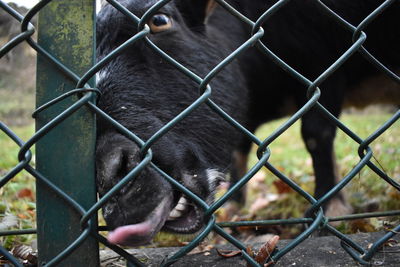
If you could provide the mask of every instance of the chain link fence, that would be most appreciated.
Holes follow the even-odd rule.
[[[365,167],[369,168],[390,185],[400,191],[400,185],[372,161],[373,153],[369,145],[396,122],[400,116],[399,110],[385,123],[365,139],[359,137],[318,102],[321,93],[318,86],[329,77],[355,53],[360,53],[384,74],[399,82],[399,76],[389,70],[363,47],[366,36],[363,29],[398,0],[385,1],[358,25],[351,24],[331,10],[321,1],[316,1],[326,16],[331,16],[336,22],[352,33],[352,45],[330,66],[314,80],[310,80],[287,64],[260,41],[269,18],[291,1],[280,0],[262,14],[257,21],[252,21],[240,13],[223,0],[217,0],[218,4],[252,29],[247,41],[234,51],[203,78],[197,76],[161,50],[148,37],[149,29],[144,22],[171,0],[160,0],[141,17],[137,17],[117,1],[111,0],[106,1],[130,19],[139,29],[138,33],[94,65],[94,31],[95,1],[86,0],[78,1],[42,0],[24,16],[20,14],[4,1],[0,1],[0,7],[21,24],[21,32],[0,48],[0,59],[21,43],[26,41],[38,54],[38,88],[59,87],[61,82],[66,84],[64,90],[38,91],[38,109],[33,114],[37,124],[36,133],[24,143],[6,124],[0,122],[0,130],[19,146],[18,163],[0,179],[0,189],[24,169],[36,179],[38,188],[38,229],[2,231],[0,235],[32,234],[37,232],[39,236],[39,257],[41,265],[50,266],[69,263],[75,266],[98,265],[98,242],[114,250],[127,260],[129,266],[142,266],[146,265],[120,247],[110,244],[98,231],[97,214],[106,201],[138,175],[144,167],[150,166],[205,211],[206,226],[190,243],[164,261],[163,265],[167,266],[177,261],[193,249],[212,231],[221,236],[242,251],[242,257],[252,266],[260,266],[246,251],[246,245],[227,232],[224,227],[306,223],[310,226],[285,246],[274,252],[268,261],[274,263],[297,246],[301,246],[303,241],[318,229],[323,228],[341,240],[342,247],[360,264],[367,265],[383,244],[400,231],[400,224],[388,231],[368,248],[364,248],[330,225],[329,221],[382,216],[400,215],[400,211],[348,215],[338,218],[326,218],[321,207],[323,203],[341,190]],[[203,92],[195,102],[146,141],[142,140],[93,104],[101,95],[91,80],[99,70],[139,40],[144,40],[160,57],[175,66],[181,72],[198,83]],[[236,185],[214,203],[209,205],[167,174],[152,162],[151,145],[201,105],[208,105],[215,112],[215,116],[220,116],[244,134],[257,145],[258,161]],[[272,134],[262,141],[220,109],[210,98],[211,92],[208,85],[215,75],[251,46],[255,46],[266,56],[265,60],[273,61],[307,87],[308,102]],[[358,144],[359,163],[325,196],[317,200],[269,162],[271,154],[268,146],[306,113],[311,108],[318,108],[334,124]],[[296,219],[272,220],[245,222],[216,222],[215,211],[230,199],[233,193],[247,183],[263,165],[277,177],[287,184],[311,204],[307,217]],[[100,199],[96,200],[95,194],[93,153],[95,141],[94,115],[102,117],[140,146],[146,153],[141,163]],[[66,28],[70,26],[76,30],[59,30],[58,34],[64,34],[66,38],[75,38],[76,46],[63,47],[63,41],[47,39],[55,30],[51,28],[51,20],[55,20]],[[31,38],[37,29],[29,22],[38,12],[41,16],[43,32],[37,43]],[[0,252],[8,261],[16,266],[23,265],[4,248],[0,245]],[[53,134],[55,139],[67,134],[72,128],[79,130],[68,134],[77,139],[40,141]],[[66,164],[63,156],[81,158],[84,167]],[[77,184],[71,176],[71,168],[84,175]],[[79,49],[79,55],[86,53],[81,62],[74,61],[74,49]],[[36,144],[37,167],[32,164],[32,148]],[[68,215],[61,217],[57,214],[52,214],[52,210],[63,211]],[[73,26],[69,25],[68,16],[72,16]],[[55,13],[61,8],[63,12],[62,16]],[[73,151],[67,151],[72,146],[79,146]],[[65,146],[52,145],[66,142]],[[56,150],[60,153],[46,155]],[[61,176],[58,181],[52,176]],[[82,184],[82,180],[88,180],[87,184]],[[76,190],[84,193],[76,195]],[[78,132],[83,130],[84,136]]]

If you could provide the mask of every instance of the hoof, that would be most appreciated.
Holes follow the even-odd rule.
[[[351,206],[342,199],[340,198],[333,198],[333,199],[329,201],[325,209],[325,216],[330,217],[336,217],[345,215],[353,213],[353,210]],[[335,227],[339,226],[341,222],[340,221],[336,221],[334,222],[330,222],[331,225]]]

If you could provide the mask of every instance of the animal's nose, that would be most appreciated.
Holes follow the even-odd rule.
[[[114,133],[110,133],[102,136],[97,140],[96,157],[97,183],[99,188],[98,188],[100,195],[104,195],[108,191],[129,173],[132,169],[136,167],[140,160],[139,155],[139,147],[133,142],[119,134]]]
[[[109,225],[118,226],[128,223],[137,223],[145,219],[166,196],[170,197],[172,190],[170,184],[153,169],[147,165],[139,165],[143,159],[141,155],[139,146],[125,137],[115,132],[99,136],[96,151],[96,159],[97,181],[99,194],[102,198],[109,192],[118,186],[117,190],[113,194],[111,198],[107,200],[106,204],[103,208],[104,216]]]

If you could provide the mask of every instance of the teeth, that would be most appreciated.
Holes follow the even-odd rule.
[[[181,211],[185,211],[187,207],[186,205],[179,203],[178,203],[176,207],[173,209],[176,210]]]
[[[170,213],[168,218],[167,221],[175,220],[181,217],[182,217],[183,213],[188,209],[188,200],[184,197],[182,196],[179,200],[177,205],[174,207]]]
[[[188,200],[184,197],[181,197],[178,202],[178,204],[188,205],[186,204],[188,204]]]
[[[174,219],[178,218],[182,216],[182,213],[179,211],[175,209],[174,209],[170,212],[168,220],[169,219]]]

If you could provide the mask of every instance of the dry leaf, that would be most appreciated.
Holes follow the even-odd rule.
[[[202,243],[199,245],[194,249],[188,253],[190,255],[200,253],[206,253],[213,249],[214,247],[214,245],[210,244]],[[190,242],[185,242],[187,246],[187,244]]]
[[[224,250],[216,249],[217,253],[221,256],[225,258],[229,258],[234,257],[238,255],[241,255],[242,252],[239,250]]]
[[[17,217],[21,219],[28,219],[29,218],[26,214],[20,213],[16,215],[18,216]]]
[[[359,232],[357,231],[364,232],[372,232],[376,231],[376,229],[374,225],[372,224],[370,220],[366,219],[358,219],[349,222],[349,225],[352,232]]]
[[[273,183],[274,186],[276,187],[278,194],[282,194],[291,192],[292,190],[292,188],[287,184],[281,180],[275,180]]]
[[[263,194],[259,195],[255,201],[254,201],[249,209],[249,212],[252,216],[257,214],[256,213],[256,212],[265,208],[272,202],[276,201],[279,199],[279,195],[277,194]]]
[[[19,192],[17,193],[17,197],[20,198],[29,198],[30,200],[34,200],[34,195],[31,189],[26,188],[19,190]]]
[[[263,209],[268,206],[268,204],[271,202],[266,198],[259,197],[254,201],[249,209],[250,214],[254,215],[258,211]]]
[[[253,259],[254,257],[254,252],[251,246],[247,246],[246,251],[248,255],[249,253],[249,257],[250,255]]]
[[[398,241],[394,239],[391,239],[387,240],[384,244],[385,246],[394,247],[398,246],[400,245],[399,241]]]
[[[25,245],[16,245],[11,251],[11,252],[13,255],[14,256],[25,261],[30,264],[36,265],[37,263],[37,253],[33,251],[32,247]]]
[[[255,260],[260,264],[262,264],[268,260],[272,254],[275,249],[278,242],[280,238],[279,236],[275,235],[262,246],[257,253],[255,257]]]

